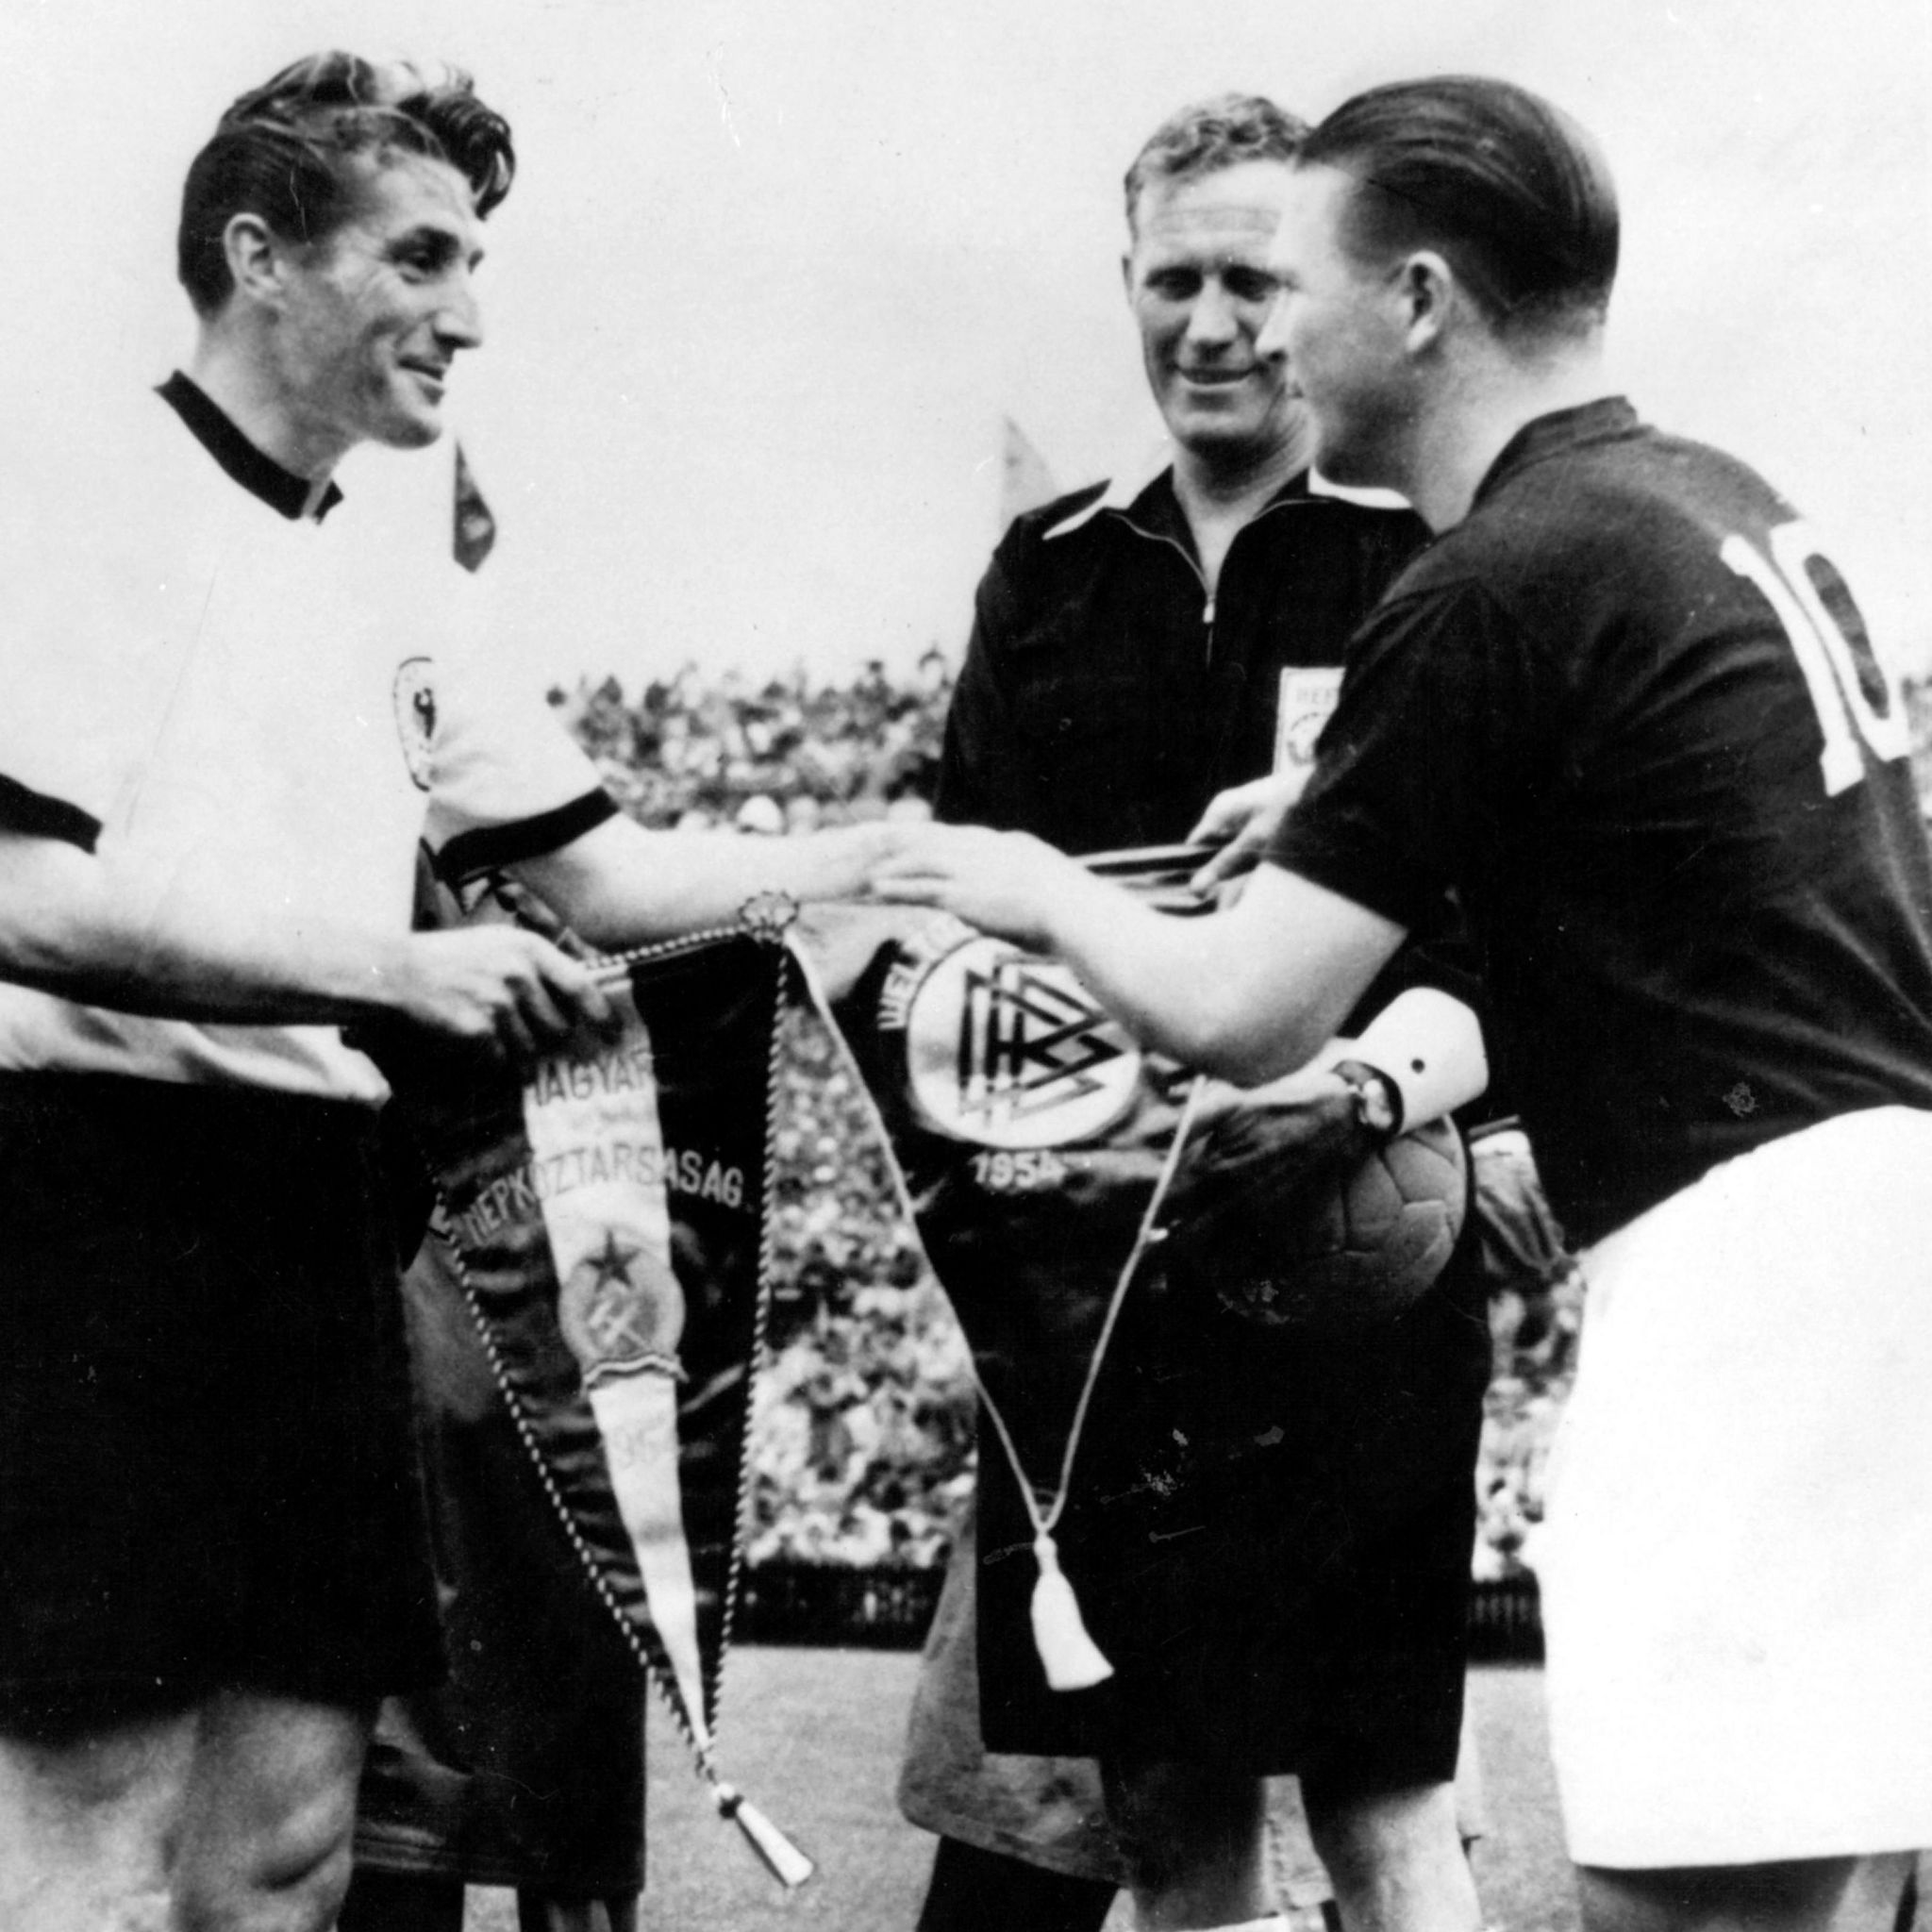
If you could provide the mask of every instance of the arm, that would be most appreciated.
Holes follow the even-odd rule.
[[[988,659],[981,622],[975,621],[960,672],[948,703],[934,802],[934,818],[945,824],[986,824],[987,806],[974,754],[977,746],[1002,739],[1007,728],[1002,721],[1005,705]]]
[[[1486,1088],[1488,1072],[1479,1022],[1474,1011],[1456,997],[1433,988],[1415,988],[1398,994],[1357,1038],[1333,1039],[1306,1066],[1245,1089],[1231,1079],[1210,1080],[1195,1108],[1196,1128],[1207,1131],[1224,1119],[1244,1123],[1265,1114],[1300,1116],[1310,1128],[1324,1119],[1334,1128],[1356,1120],[1357,1103],[1351,1083],[1332,1070],[1343,1060],[1363,1063],[1392,1080],[1401,1101],[1397,1132],[1424,1125],[1476,1098]]]
[[[1209,897],[1222,883],[1254,867],[1267,852],[1280,825],[1307,786],[1311,769],[1296,766],[1288,772],[1267,775],[1224,791],[1213,798],[1187,838],[1190,844],[1211,844],[1222,848],[1191,877],[1191,887],[1199,896]]]
[[[568,1030],[579,1016],[601,1023],[609,1006],[584,968],[535,937],[507,929],[476,934],[390,935],[294,920],[269,902],[197,885],[190,868],[163,866],[105,837],[95,857],[64,841],[0,828],[0,977],[71,999],[161,1017],[242,1024],[347,1024],[397,1015],[448,1036],[520,1048]]]
[[[868,874],[904,835],[896,826],[867,824],[791,838],[755,838],[733,833],[651,832],[624,817],[611,818],[554,852],[507,868],[591,945],[609,952],[736,921],[749,899],[779,891],[799,902],[862,897]]]
[[[948,705],[933,813],[941,823],[1008,825],[1024,823],[1014,792],[1025,775],[1016,758],[1012,709],[1003,673],[1005,643],[1012,629],[1016,600],[1012,580],[1018,537],[1010,530],[994,553],[975,591],[974,619],[965,656]]]
[[[965,828],[917,827],[904,833],[898,853],[875,869],[872,888],[878,898],[942,907],[980,927],[1067,960],[1094,996],[1142,1041],[1190,1065],[1244,1085],[1269,1079],[1303,1066],[1327,1042],[1405,936],[1401,925],[1274,865],[1264,865],[1235,908],[1200,918],[1177,919],[1152,909],[1033,838]]]

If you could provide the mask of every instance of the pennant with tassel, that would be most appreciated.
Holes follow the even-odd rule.
[[[479,570],[494,546],[497,535],[496,520],[477,482],[463,448],[458,442],[455,452],[452,541],[452,555],[464,569],[474,573]]]
[[[742,1836],[765,1866],[788,1890],[796,1889],[813,1874],[814,1865],[764,1813],[728,1784],[720,1781],[713,1784],[713,1795],[720,1816],[736,1824]]]
[[[764,1346],[772,1259],[769,1177],[778,1010],[787,956],[769,940],[736,927],[643,950],[597,967],[623,1024],[618,1033],[555,1052],[520,1070],[400,1039],[372,1044],[439,1190],[439,1217],[510,1412],[588,1573],[685,1737],[718,1809],[788,1889],[810,1876],[813,1863],[715,1767],[718,1700],[741,1575],[752,1381]]]
[[[1037,1571],[1029,1604],[1032,1637],[1048,1688],[1072,1692],[1106,1682],[1114,1668],[1091,1631],[1054,1535],[1072,1493],[1082,1434],[1121,1309],[1158,1231],[1158,1217],[1178,1165],[1202,1083],[1180,1069],[1147,1058],[1058,962],[1028,955],[948,917],[914,909],[808,908],[791,934],[808,984],[872,1103],[903,1203],[972,1345],[982,1402],[1028,1524]],[[1099,862],[1134,878],[1157,902],[1184,886],[1186,856],[1165,851]],[[1057,1482],[1041,1497],[1028,1470],[1054,1469]]]
[[[1113,1667],[1089,1635],[1073,1590],[1060,1568],[1058,1548],[1051,1535],[1042,1532],[1035,1539],[1033,1549],[1039,1572],[1030,1605],[1033,1638],[1050,1688],[1060,1691],[1091,1688],[1113,1674]]]

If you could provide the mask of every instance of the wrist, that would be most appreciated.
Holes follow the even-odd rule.
[[[367,956],[346,975],[343,991],[360,1018],[412,1014],[423,974],[419,953],[428,935],[412,932],[395,936],[385,935],[372,941]]]
[[[860,898],[873,870],[892,853],[891,827],[884,823],[832,828],[756,842],[766,848],[766,863],[749,896],[753,899],[785,898],[795,904]]]

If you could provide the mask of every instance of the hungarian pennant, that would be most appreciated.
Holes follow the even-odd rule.
[[[761,1352],[771,1282],[769,1162],[776,1021],[788,955],[771,941],[736,928],[654,947],[608,962],[599,973],[622,1016],[621,1031],[515,1068],[391,1042],[379,1056],[439,1191],[441,1226],[457,1252],[463,1286],[512,1415],[590,1576],[686,1736],[717,1803],[787,1887],[804,1882],[812,1864],[719,1774],[714,1760],[721,1677],[740,1587],[751,1387]]]

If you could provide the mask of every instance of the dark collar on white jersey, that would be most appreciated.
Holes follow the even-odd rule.
[[[259,450],[192,380],[177,370],[157,390],[230,478],[291,521],[301,519],[307,508],[311,485]],[[341,499],[341,491],[331,481],[313,510],[318,522]]]

